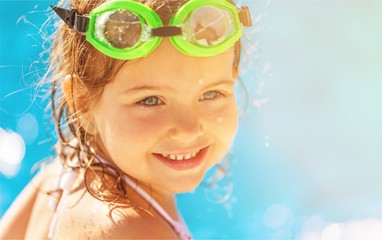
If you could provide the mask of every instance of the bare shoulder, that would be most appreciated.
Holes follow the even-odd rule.
[[[80,177],[73,186],[70,193],[67,197],[62,199],[62,207],[59,213],[57,213],[57,221],[53,229],[54,239],[163,239],[176,239],[177,237],[168,223],[144,200],[136,193],[131,194],[123,204],[115,205],[98,200],[89,194]],[[0,239],[47,239],[49,230],[51,228],[54,217],[54,210],[48,207],[51,197],[46,193],[50,190],[54,190],[54,183],[60,175],[57,172],[58,167],[53,164],[42,173],[38,174],[30,184],[26,187],[0,222]]]
[[[12,204],[3,217],[0,222],[0,239],[18,238],[24,238],[25,234],[28,224],[31,213],[38,194],[37,186],[41,183],[41,179],[40,175],[37,175],[22,191],[16,199]]]
[[[49,163],[45,162],[46,166],[43,171],[40,171],[28,184],[17,197],[3,217],[0,222],[0,239],[19,239],[26,238],[27,233],[31,222],[30,220],[33,215],[33,212],[36,211],[36,205],[40,200],[41,196],[45,195],[41,190],[44,184],[46,176],[50,176],[52,178],[57,175],[56,172],[59,162],[55,160]],[[40,212],[40,217],[49,211]],[[44,205],[44,210],[46,210],[46,202]]]
[[[83,188],[68,196],[66,200],[58,221],[54,237],[56,239],[127,239],[137,238],[146,239],[160,238],[173,239],[177,238],[169,225],[152,209],[151,210],[147,203],[134,201],[134,196],[123,205],[114,205],[98,200],[89,194],[84,186]]]

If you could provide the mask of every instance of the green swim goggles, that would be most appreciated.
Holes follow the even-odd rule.
[[[104,3],[94,9],[88,14],[80,14],[74,9],[69,10],[57,7],[51,6],[60,17],[70,27],[86,36],[86,40],[102,53],[113,58],[127,60],[134,59],[146,56],[158,47],[163,37],[168,37],[175,48],[185,54],[196,57],[204,57],[216,55],[225,51],[241,38],[243,29],[252,25],[249,9],[245,6],[238,8],[226,0],[191,0],[185,3],[175,14],[171,19],[168,26],[164,26],[161,19],[155,11],[144,4],[131,0],[117,0]]]

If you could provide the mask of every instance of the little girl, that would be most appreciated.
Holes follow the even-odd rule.
[[[141,238],[191,239],[190,234],[176,208],[175,193],[187,192],[196,188],[207,171],[222,160],[229,149],[237,129],[238,117],[234,92],[234,85],[238,76],[240,53],[240,38],[244,28],[252,26],[248,7],[237,7],[231,0],[117,0],[113,1],[97,0],[71,1],[70,5],[63,0],[56,6],[51,6],[60,19],[50,58],[51,63],[48,75],[52,85],[51,104],[59,138],[56,148],[57,158],[51,163],[45,166],[20,195],[3,218],[0,227],[0,238],[55,239],[93,239],[116,238],[122,239]]]

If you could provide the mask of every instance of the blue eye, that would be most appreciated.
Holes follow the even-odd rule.
[[[218,98],[222,95],[220,92],[216,91],[209,91],[205,93],[204,93],[200,99],[198,100],[214,100]]]
[[[148,97],[137,102],[136,104],[140,106],[148,107],[152,107],[157,106],[161,104],[162,104],[162,102],[158,97],[154,96],[149,96],[151,97]]]

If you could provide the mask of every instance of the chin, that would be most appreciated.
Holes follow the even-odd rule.
[[[186,193],[194,191],[198,186],[199,186],[200,182],[197,184],[195,184],[187,186],[181,186],[176,188],[171,192],[177,193],[175,194]]]
[[[190,192],[196,189],[200,184],[203,178],[204,174],[201,176],[196,176],[180,179],[177,180],[176,183],[169,186],[171,192],[178,193],[183,193]]]
[[[221,162],[221,160],[210,164],[204,171],[192,176],[186,176],[177,179],[175,187],[173,184],[173,192],[176,193],[184,193],[193,191],[199,186],[208,170],[210,170],[212,167]]]

